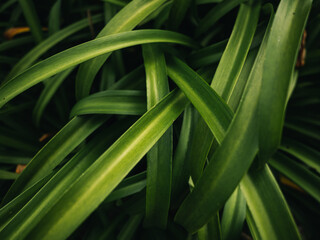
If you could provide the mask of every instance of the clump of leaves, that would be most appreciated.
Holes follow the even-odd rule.
[[[318,0],[283,0],[279,1],[255,0],[156,0],[53,1],[7,0],[0,6],[2,35],[0,46],[1,75],[0,90],[0,176],[1,182],[0,239],[200,239],[319,239],[320,166],[319,159],[319,114],[315,111],[319,106],[320,20]]]

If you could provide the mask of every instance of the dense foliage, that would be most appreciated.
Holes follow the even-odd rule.
[[[320,0],[99,0],[91,1],[79,0],[1,0],[0,5],[0,87],[0,239],[224,239],[320,239],[320,133],[319,125],[320,29]]]

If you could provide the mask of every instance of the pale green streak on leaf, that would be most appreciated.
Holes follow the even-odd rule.
[[[147,176],[146,199],[146,213],[144,225],[149,227],[154,226],[162,229],[166,229],[170,204],[172,173],[172,137],[172,128],[170,127],[166,132],[150,150],[147,154]],[[147,101],[148,109],[152,108],[155,105],[165,96],[169,93],[169,86],[166,69],[166,64],[163,52],[160,47],[154,44],[150,44],[142,46],[144,62],[146,74],[147,96]]]
[[[98,158],[61,198],[39,223],[37,227],[29,234],[30,239],[51,239],[52,237],[60,239],[68,237],[79,225],[83,221],[87,218],[121,181],[129,172],[150,149],[171,125],[175,119],[179,116],[188,103],[187,99],[181,91],[174,91],[144,115],[126,132],[103,154]]]
[[[181,34],[163,30],[138,30],[129,32],[121,33],[99,38],[61,52],[35,65],[5,84],[0,89],[0,107],[19,94],[38,83],[60,72],[92,58],[110,52],[124,48],[137,45],[149,43],[162,42],[181,44],[186,46],[195,47],[196,45],[191,39]]]
[[[258,171],[251,171],[245,176],[241,182],[241,189],[246,199],[247,203],[252,219],[246,219],[249,220],[253,220],[254,229],[258,232],[255,234],[261,236],[255,239],[266,239],[283,240],[287,239],[289,240],[300,239],[299,233],[289,209],[278,185],[267,165]]]
[[[97,37],[98,38],[113,34],[132,30],[134,28],[144,19],[164,3],[167,1],[165,0],[153,0],[149,1],[145,0],[134,0],[129,3],[116,14],[100,32]],[[92,84],[96,75],[101,67],[107,59],[111,54],[111,51],[110,53],[104,55],[93,59],[81,65],[78,71],[76,81],[76,98],[79,100],[85,96],[89,95]]]
[[[145,98],[146,98],[144,91],[130,90],[107,90],[105,91],[99,92],[82,99],[75,104],[71,111],[70,116],[71,118],[77,115],[92,114],[111,114],[134,115],[143,115],[147,111],[146,102]]]
[[[298,52],[300,47],[300,43],[310,9],[312,4],[312,0],[307,0],[303,1],[297,0],[292,1],[281,1],[277,10],[269,35],[263,69],[263,82],[261,88],[261,95],[259,101],[259,108],[258,112],[259,118],[259,157],[262,167],[264,162],[268,160],[278,147],[281,139],[287,96],[293,69],[294,68]]]
[[[67,124],[37,153],[17,179],[13,184],[7,193],[2,203],[4,204],[11,200],[25,189],[30,186],[37,181],[48,174],[75,148],[88,136],[95,130],[104,123],[106,118],[101,116],[102,117],[95,117],[91,118],[79,117],[74,118]]]
[[[25,71],[28,68],[37,61],[37,59],[45,53],[51,48],[66,38],[88,26],[88,19],[83,19],[57,32],[51,36],[46,39],[31,50],[15,65],[6,77],[5,81],[1,84],[3,84],[9,81],[13,78]],[[92,17],[92,23],[96,23],[102,20],[102,15],[97,15]]]

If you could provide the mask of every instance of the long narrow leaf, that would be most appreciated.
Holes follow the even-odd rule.
[[[263,76],[263,83],[261,89],[261,95],[259,101],[259,156],[262,166],[264,162],[268,160],[278,147],[280,143],[283,124],[286,101],[292,72],[295,64],[300,45],[301,38],[303,33],[312,2],[312,0],[301,1],[296,0],[294,1],[281,1],[275,15],[267,45],[266,54],[264,61]]]
[[[70,115],[72,117],[77,115],[90,114],[113,114],[136,115],[140,115],[144,114],[147,110],[145,97],[145,93],[141,91],[131,90],[109,90],[93,94],[77,102],[75,106],[72,109]]]
[[[141,21],[163,4],[167,0],[153,0],[149,1],[141,0],[134,0],[128,4],[119,12],[115,15],[101,31],[98,35],[97,38],[103,37],[108,35],[122,32],[129,31],[136,27]],[[76,98],[79,100],[86,96],[90,93],[91,86],[96,75],[103,64],[107,59],[111,53],[109,53],[102,56],[93,59],[81,65],[78,71],[76,82]]]
[[[7,102],[22,92],[40,82],[64,70],[74,66],[87,60],[103,54],[127,47],[141,44],[157,42],[165,42],[186,45],[191,47],[195,47],[195,43],[189,38],[183,35],[169,31],[159,30],[139,30],[135,31],[116,34],[96,39],[69,49],[55,55],[37,64],[30,68],[22,74],[14,78],[0,88],[0,108]]]
[[[73,185],[39,223],[27,237],[34,239],[67,238],[74,230],[110,193],[139,161],[150,149],[172,124],[175,119],[179,116],[188,103],[183,93],[178,91],[174,91],[144,115],[125,133],[102,155],[87,170]]]
[[[233,114],[231,110],[221,98],[200,76],[181,61],[176,58],[168,58],[168,73],[171,79],[183,90],[186,95],[197,109],[205,120],[213,134],[215,136],[219,143],[223,140],[225,132],[226,132],[230,122]]]
[[[33,36],[35,41],[39,43],[40,42],[43,40],[42,28],[41,27],[40,21],[37,14],[33,0],[19,0],[19,4],[20,4],[23,11],[25,17],[31,30],[31,32]]]
[[[34,64],[42,55],[55,45],[71,35],[77,32],[86,27],[87,27],[88,23],[87,19],[83,19],[57,32],[39,44],[31,50],[14,66],[10,72],[6,77],[5,81],[2,83],[5,83],[18,75]],[[92,17],[92,23],[96,23],[102,20],[102,15],[97,15]]]
[[[256,239],[286,239],[291,240],[296,239],[300,239],[299,233],[289,209],[278,185],[267,165],[259,171],[250,171],[244,178],[241,183],[241,189],[245,196],[247,204],[252,218],[246,220],[254,220],[255,232],[260,236]],[[281,221],[275,221],[275,219],[281,219]]]
[[[301,164],[291,159],[285,155],[280,153],[276,153],[270,161],[270,165],[282,173],[289,178],[303,189],[313,197],[319,202],[320,202],[320,177],[313,173],[304,166]]]
[[[84,147],[54,176],[47,183],[19,212],[0,233],[1,238],[14,238],[18,236],[21,238],[25,238],[28,234],[54,205],[72,185],[94,162],[103,152],[105,149],[117,135],[119,135],[121,131],[127,124],[118,124],[111,130],[107,128],[103,131]]]
[[[12,199],[21,192],[33,183],[37,181],[48,174],[76,147],[88,136],[95,130],[105,122],[106,118],[104,117],[97,117],[89,118],[79,117],[75,117],[57,134],[44,146],[30,162],[18,178],[11,187],[7,193],[4,199],[2,204],[6,203]]]
[[[170,202],[171,190],[172,168],[172,128],[170,127],[167,131],[151,149],[147,154],[147,177],[146,200],[146,209],[145,226],[155,226],[164,229],[166,228]],[[142,49],[146,74],[147,96],[147,100],[148,110],[156,104],[165,96],[169,93],[169,85],[166,70],[166,64],[163,52],[157,45],[144,45]]]
[[[229,198],[224,207],[221,225],[223,240],[229,240],[238,239],[241,234],[246,215],[246,201],[240,188],[238,187]]]

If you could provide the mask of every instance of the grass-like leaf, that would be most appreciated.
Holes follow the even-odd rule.
[[[0,89],[0,108],[7,102],[22,92],[40,82],[64,70],[90,59],[103,54],[127,47],[141,44],[157,42],[168,42],[186,45],[194,48],[196,45],[192,40],[185,36],[177,33],[161,30],[138,30],[136,31],[121,33],[99,38],[69,49],[55,55],[37,64],[30,68],[22,74],[14,78],[5,84]]]

